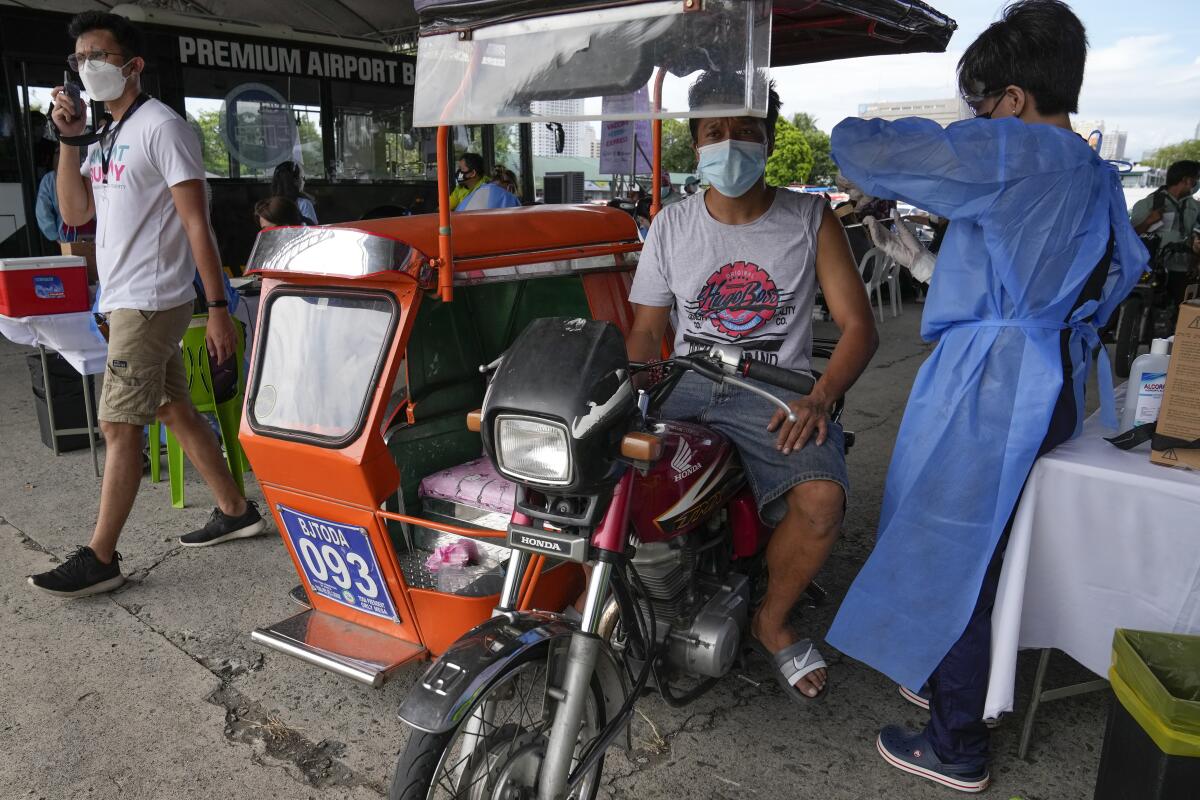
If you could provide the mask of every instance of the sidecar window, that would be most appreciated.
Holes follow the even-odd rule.
[[[388,295],[363,293],[337,293],[279,292],[269,298],[265,316],[265,334],[248,405],[251,425],[256,431],[337,447],[355,439],[359,434],[394,331],[396,312],[394,301]]]

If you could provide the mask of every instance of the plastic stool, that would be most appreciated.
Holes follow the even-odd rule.
[[[245,372],[243,368],[245,340],[244,329],[239,321],[234,320],[236,335],[235,357],[236,361],[237,389],[233,397],[221,403],[216,403],[205,337],[208,315],[195,315],[185,333],[181,346],[191,399],[198,412],[216,414],[226,462],[236,485],[244,492],[244,472],[249,466],[238,441],[238,433],[245,389]],[[167,449],[172,505],[177,508],[185,507],[183,472],[184,453],[178,441],[168,428],[166,434]],[[149,440],[151,480],[158,483],[161,478],[160,452],[161,444],[160,423],[156,421],[149,426]]]

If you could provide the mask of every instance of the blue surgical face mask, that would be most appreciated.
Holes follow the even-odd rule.
[[[752,188],[764,175],[767,159],[766,144],[729,139],[699,148],[698,172],[722,195],[733,198],[742,196]]]

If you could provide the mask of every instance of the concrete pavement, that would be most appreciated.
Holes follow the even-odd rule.
[[[194,551],[178,548],[177,535],[203,524],[211,507],[205,487],[188,468],[188,509],[172,509],[167,484],[145,484],[120,545],[130,584],[109,596],[65,603],[33,592],[22,576],[49,568],[88,539],[100,492],[86,449],[56,457],[40,443],[24,354],[30,351],[0,340],[0,706],[0,798],[374,798],[383,796],[406,735],[394,712],[420,670],[407,668],[381,690],[366,689],[250,643],[249,630],[295,613],[285,593],[298,581],[277,534]],[[785,700],[764,663],[754,660],[692,706],[678,711],[651,697],[639,702],[632,754],[611,753],[601,797],[778,798],[939,798],[951,793],[887,767],[875,752],[874,735],[885,723],[921,724],[924,713],[899,698],[894,685],[872,670],[825,648],[832,680],[828,698],[802,708]],[[883,323],[881,351],[849,398],[845,426],[859,437],[850,457],[852,488],[845,533],[819,579],[830,593],[830,603],[803,612],[800,627],[820,636],[873,542],[886,470],[908,390],[929,348],[917,337],[919,306],[908,305],[903,316]],[[1016,759],[1016,749],[1036,656],[1022,655],[1017,717],[1007,720],[994,736],[993,797],[1032,800],[1083,800],[1093,791],[1108,698],[1100,693],[1042,706],[1028,762]],[[1060,654],[1052,666],[1047,686],[1083,679],[1087,673]],[[250,496],[261,498],[249,475]]]

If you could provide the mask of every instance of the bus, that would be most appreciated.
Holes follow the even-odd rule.
[[[211,194],[212,217],[224,263],[237,272],[248,256],[259,228],[251,213],[256,202],[269,195],[274,166],[287,159],[302,164],[306,192],[314,198],[319,221],[325,223],[436,210],[436,146],[432,129],[414,129],[411,120],[416,57],[368,39],[322,35],[279,26],[230,21],[123,4],[113,11],[134,20],[144,32],[147,47],[143,89],[187,118],[200,137]],[[60,245],[45,238],[36,224],[35,203],[39,180],[55,166],[55,144],[46,127],[51,88],[61,84],[73,43],[66,32],[71,15],[0,4],[0,220],[0,257],[58,254]],[[520,130],[462,129],[456,133],[456,149],[480,152],[491,167],[497,134],[508,152],[518,153]]]

